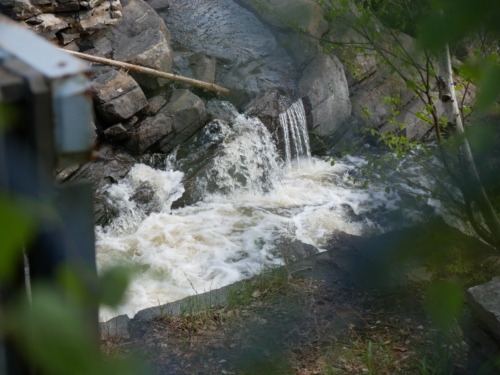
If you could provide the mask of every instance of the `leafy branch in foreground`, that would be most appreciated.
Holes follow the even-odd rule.
[[[318,2],[328,13],[332,25],[349,29],[356,36],[345,42],[321,40],[325,54],[342,47],[342,56],[355,55],[371,56],[381,66],[385,66],[390,75],[397,76],[420,103],[414,115],[422,122],[425,133],[413,142],[407,135],[408,124],[398,122],[397,116],[407,104],[398,96],[384,98],[383,104],[389,106],[393,115],[382,128],[367,129],[378,143],[384,144],[392,153],[386,157],[368,159],[363,172],[366,176],[386,182],[385,170],[391,169],[405,179],[405,171],[400,168],[400,162],[407,156],[414,157],[435,180],[439,189],[430,191],[421,183],[416,184],[426,198],[439,199],[447,204],[452,203],[462,211],[476,234],[493,246],[500,246],[500,221],[481,182],[464,128],[465,120],[473,110],[464,99],[473,89],[473,78],[481,75],[477,72],[471,73],[470,63],[458,69],[459,76],[453,74],[451,57],[448,45],[443,43],[437,50],[418,44],[401,30],[412,30],[418,38],[420,22],[434,11],[432,2],[427,2],[418,10],[403,7],[404,3],[413,5],[415,1],[403,2],[396,0],[382,2],[377,0],[359,2],[343,0]],[[476,52],[476,56],[484,56],[486,50],[484,40]],[[459,191],[458,197],[445,187],[451,183]],[[488,57],[489,64],[498,64],[498,55]],[[435,149],[425,145],[430,141],[435,142]],[[475,35],[488,34],[482,30]],[[389,24],[395,28],[387,27],[384,23]],[[490,101],[496,98],[490,94]],[[397,185],[392,187],[403,189]]]

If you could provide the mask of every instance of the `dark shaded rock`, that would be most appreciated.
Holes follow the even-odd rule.
[[[138,123],[139,119],[139,117],[137,116],[133,116],[126,120],[122,123],[125,128],[128,129],[129,129],[134,126],[134,125]]]
[[[202,100],[188,90],[175,90],[170,101],[160,112],[161,113],[170,116],[173,120],[173,132],[166,137],[161,143],[159,148],[162,152],[167,153],[193,135],[202,128],[206,121],[206,115],[205,106]]]
[[[59,4],[55,6],[54,7],[52,11],[55,13],[64,12],[69,12],[76,11],[80,9],[80,4],[77,2],[68,2],[66,3]]]
[[[191,56],[189,60],[190,64],[192,65],[192,69],[194,74],[194,78],[201,81],[211,83],[215,83],[216,69],[216,59],[212,57],[208,57],[205,51],[201,51]]]
[[[63,47],[63,49],[67,50],[76,51],[74,52],[79,52],[80,50],[76,42],[74,41],[70,43]]]
[[[467,291],[467,301],[472,312],[500,343],[500,276],[487,283],[470,288]]]
[[[276,145],[281,158],[285,161],[285,145],[284,128],[280,124],[279,116],[287,107],[286,103],[290,103],[290,99],[285,97],[277,90],[269,90],[264,96],[253,102],[251,107],[246,113],[250,116],[258,117],[271,134]]]
[[[328,24],[324,18],[324,11],[315,1],[305,0],[271,0],[264,2],[257,0],[241,0],[250,6],[260,13],[263,20],[270,25],[283,29],[290,29],[292,24],[296,27],[300,28],[310,35],[319,38],[328,30]]]
[[[180,146],[176,155],[176,167],[185,174],[184,180],[184,193],[179,199],[173,202],[172,207],[174,209],[193,204],[203,198],[204,194],[216,191],[216,185],[211,185],[211,179],[208,179],[208,185],[203,187],[200,191],[197,182],[198,178],[208,176],[213,165],[212,160],[221,153],[219,146],[224,140],[225,136],[221,130],[221,126],[219,120],[214,120],[209,123],[198,133]]]
[[[498,353],[500,353],[500,342],[488,332],[472,314],[469,309],[466,309],[465,317],[463,318],[461,326],[464,334],[464,340],[468,346],[467,351],[467,369],[471,374],[492,375],[496,375],[500,372],[500,368],[495,363],[495,361],[498,365]]]
[[[103,187],[108,184],[117,182],[126,176],[135,163],[134,157],[120,149],[115,149],[109,145],[102,145],[95,151],[99,156],[99,160],[89,162],[80,167],[78,171],[71,175],[70,180],[78,180],[83,179],[91,182],[95,191],[99,190]]]
[[[166,98],[162,95],[158,95],[148,99],[148,105],[144,110],[145,114],[149,116],[155,115],[167,102]]]
[[[125,94],[139,87],[138,84],[128,75],[117,70],[109,69],[102,74],[98,74],[91,82],[93,97],[97,104],[103,104],[109,101]]]
[[[116,208],[108,202],[105,191],[102,190],[106,185],[118,182],[128,174],[130,170],[136,162],[134,158],[123,150],[115,149],[109,145],[101,145],[95,151],[99,158],[97,161],[92,161],[85,164],[67,178],[66,181],[79,180],[86,180],[92,183],[92,186],[95,193],[94,200],[94,216],[96,225],[104,226],[110,223],[112,219],[119,214]]]
[[[145,183],[138,187],[134,195],[129,199],[135,202],[143,211],[147,215],[151,214],[151,212],[156,211],[155,208],[160,209],[157,204],[156,207],[152,207],[151,203],[155,200],[155,192],[152,186],[147,183]]]
[[[114,123],[122,121],[129,118],[146,106],[147,102],[146,98],[141,88],[137,86],[137,87],[125,94],[117,97],[103,104],[96,107],[97,113],[108,123]]]
[[[104,130],[104,134],[106,138],[106,139],[113,140],[118,140],[125,139],[127,136],[127,130],[121,123],[110,126],[109,128],[108,128]]]
[[[101,335],[102,338],[115,337],[119,337],[125,339],[130,338],[129,326],[130,322],[130,318],[126,315],[120,315],[113,318],[106,322],[99,323]]]
[[[81,34],[79,33],[75,33],[69,34],[61,32],[61,33],[58,34],[59,36],[60,41],[65,45],[69,44],[70,43],[76,39],[80,37]]]
[[[296,261],[315,254],[319,254],[319,250],[315,246],[308,244],[302,242],[295,237],[282,235],[276,240],[275,244],[276,248],[280,253],[286,265]]]
[[[174,129],[174,121],[172,117],[164,112],[160,112],[156,116],[147,118],[130,130],[130,139],[125,143],[125,147],[135,154],[142,154],[152,146],[155,145],[170,134],[172,134]]]
[[[75,172],[80,168],[80,165],[76,164],[74,165],[72,165],[65,168],[58,173],[55,178],[58,183],[64,182],[66,180]]]

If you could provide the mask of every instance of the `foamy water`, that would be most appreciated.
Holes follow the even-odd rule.
[[[369,219],[371,213],[381,209],[388,211],[398,209],[399,195],[379,189],[365,190],[353,187],[348,177],[362,160],[352,158],[339,161],[333,166],[321,159],[305,155],[299,160],[281,161],[269,133],[259,120],[234,113],[233,119],[222,124],[219,129],[225,136],[219,155],[212,161],[210,173],[195,182],[202,187],[208,178],[216,178],[221,192],[208,194],[198,203],[171,211],[171,204],[184,193],[182,172],[175,170],[175,162],[166,170],[156,170],[141,164],[136,164],[124,180],[108,188],[109,200],[121,213],[108,228],[97,228],[97,261],[100,270],[122,263],[134,266],[139,270],[127,292],[125,302],[114,311],[102,309],[101,318],[106,319],[118,314],[134,315],[139,310],[224,286],[259,273],[263,267],[283,263],[275,244],[281,235],[289,235],[321,249],[336,231],[360,235],[383,229]],[[148,212],[131,198],[146,185],[153,192],[152,205],[154,212]],[[290,130],[287,147],[295,147],[293,137],[306,133],[293,123],[288,125]],[[300,118],[300,107],[297,112],[294,121]]]

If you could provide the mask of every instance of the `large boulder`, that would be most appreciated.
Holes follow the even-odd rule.
[[[315,1],[307,0],[272,0],[264,2],[260,0],[242,0],[245,4],[249,5],[254,9],[260,13],[262,18],[270,25],[283,29],[298,28],[304,31],[308,34],[317,38],[321,37],[328,29],[328,24],[324,18],[324,12],[320,5]]]
[[[207,56],[205,51],[201,51],[192,55],[189,59],[189,62],[192,67],[194,78],[201,81],[211,83],[215,83],[216,69],[216,58]]]
[[[167,135],[172,133],[173,129],[173,121],[172,117],[163,112],[161,112],[152,117],[148,117],[141,122],[131,130],[129,131],[130,137],[125,144],[126,147],[135,154],[139,155],[143,153],[166,137]]]
[[[125,147],[137,155],[141,154],[147,151],[160,151],[164,153],[168,153],[181,143],[197,132],[206,123],[206,116],[205,107],[201,99],[186,89],[175,90],[169,103],[160,110],[154,116],[146,118],[128,130],[129,139],[125,142]]]
[[[500,351],[500,277],[497,277],[487,283],[473,287],[468,289],[466,294],[468,306],[468,313],[464,322],[464,332],[467,343],[469,347],[468,358],[468,369],[473,372],[488,375],[498,374],[500,371],[500,365],[498,362],[498,354]]]
[[[115,149],[109,145],[102,144],[95,149],[98,159],[79,166],[71,166],[63,170],[56,176],[56,180],[61,183],[68,181],[72,181],[85,180],[91,182],[95,194],[94,203],[94,217],[96,225],[107,225],[112,219],[118,215],[116,208],[109,204],[104,187],[119,181],[125,177],[136,162],[132,156],[123,150],[119,149]]]
[[[164,108],[161,112],[171,116],[173,120],[173,126],[172,131],[161,143],[159,148],[162,152],[167,153],[174,149],[175,147],[189,138],[201,129],[205,125],[207,117],[206,116],[205,106],[202,100],[187,89],[181,89],[174,92],[169,103]]]
[[[121,5],[120,0],[114,0],[110,1],[104,0],[75,1],[69,0],[3,0],[0,4],[3,12],[15,20],[25,21],[25,25],[49,40],[54,40],[58,31],[65,29],[74,34],[88,35],[117,23],[121,17]],[[62,44],[68,44],[67,40],[62,39]]]
[[[308,97],[310,102],[311,108],[312,122],[310,130],[318,137],[334,137],[339,131],[342,125],[351,116],[351,102],[349,96],[349,91],[342,63],[333,55],[319,55],[304,69],[299,85],[299,89],[301,94]]]
[[[88,51],[93,54],[111,57],[116,60],[147,67],[169,73],[172,69],[172,51],[170,47],[170,34],[164,22],[148,4],[140,0],[122,0],[123,11],[123,17],[115,27],[105,30],[94,37],[90,38],[86,44]],[[131,74],[145,90],[153,90],[165,84],[167,80],[153,76],[136,73]]]
[[[263,25],[255,15],[232,0],[187,0],[179,1],[169,1],[168,11],[160,13],[172,35],[172,45],[176,56],[186,53],[185,58],[175,62],[180,74],[198,67],[190,65],[189,58],[194,53],[205,51],[207,57],[216,59],[217,64],[215,83],[230,90],[229,94],[221,97],[234,105],[240,110],[245,110],[250,103],[272,89],[277,89],[283,92],[292,91],[295,85],[296,73],[293,62],[283,47],[279,46],[274,36],[268,28]],[[160,7],[164,1],[155,1],[155,6]]]
[[[292,236],[288,235],[280,235],[274,244],[276,248],[280,253],[283,260],[287,265],[291,263],[307,257],[313,255],[318,254],[319,250],[314,246],[303,242]]]
[[[109,124],[113,124],[128,119],[148,105],[148,102],[143,92],[135,80],[131,78],[128,74],[113,69],[109,69],[102,74],[98,74],[91,84],[94,101],[96,105],[96,111],[102,119]]]

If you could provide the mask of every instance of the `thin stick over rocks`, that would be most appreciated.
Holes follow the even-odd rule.
[[[227,95],[230,91],[227,89],[214,84],[205,82],[171,73],[162,72],[157,70],[136,65],[100,57],[89,55],[83,53],[67,50],[64,51],[82,59],[98,63],[121,68],[131,71],[139,73],[152,75],[197,87]]]

